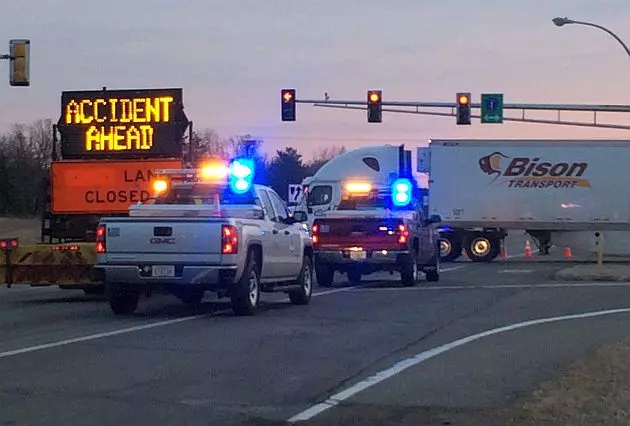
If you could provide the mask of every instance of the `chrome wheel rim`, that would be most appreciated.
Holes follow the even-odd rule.
[[[311,294],[312,290],[312,277],[310,267],[306,264],[304,271],[303,285],[304,293],[308,296]]]
[[[439,244],[440,252],[440,256],[445,257],[443,256],[447,256],[451,253],[452,249],[452,246],[450,242],[450,241],[444,239],[440,239]]]
[[[256,306],[258,301],[258,279],[256,274],[255,271],[251,271],[249,281],[249,299],[252,306]]]
[[[491,247],[490,243],[487,239],[483,238],[478,238],[472,241],[471,248],[472,252],[477,256],[481,257],[487,255],[490,251]]]

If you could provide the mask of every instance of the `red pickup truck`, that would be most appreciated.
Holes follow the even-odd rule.
[[[400,272],[402,285],[413,286],[420,280],[420,271],[425,273],[427,281],[435,282],[439,280],[439,235],[436,224],[440,222],[440,216],[433,216],[427,219],[421,209],[411,205],[405,209],[390,210],[379,198],[367,199],[349,199],[342,201],[335,211],[326,212],[325,217],[315,218],[312,227],[312,239],[314,250],[314,266],[319,286],[331,287],[335,271],[347,274],[350,282],[354,284],[360,282],[362,275],[380,271]]]

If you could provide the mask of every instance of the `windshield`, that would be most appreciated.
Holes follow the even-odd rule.
[[[158,197],[154,200],[154,204],[202,205],[261,205],[253,190],[247,192],[243,194],[237,194],[226,187],[221,187],[205,185],[196,185],[192,186],[174,187],[163,196]]]

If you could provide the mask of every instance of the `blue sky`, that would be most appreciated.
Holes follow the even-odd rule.
[[[308,156],[319,147],[342,144],[351,147],[368,144],[403,143],[410,147],[426,144],[427,139],[445,137],[512,138],[628,138],[630,132],[528,124],[455,126],[455,119],[385,114],[383,124],[368,124],[364,112],[319,109],[299,104],[297,123],[280,122],[279,92],[282,87],[296,87],[299,98],[319,98],[327,91],[333,99],[363,100],[367,89],[382,89],[386,100],[433,101],[454,101],[456,91],[471,91],[476,102],[481,92],[504,92],[506,102],[625,103],[630,96],[630,60],[614,40],[601,31],[581,26],[554,27],[551,18],[561,16],[591,21],[608,27],[630,42],[628,23],[630,4],[627,0],[488,0],[473,2],[466,0],[393,0],[387,1],[363,0],[108,0],[24,0],[4,3],[0,20],[0,45],[7,46],[9,38],[30,38],[32,42],[32,87],[12,88],[7,85],[8,62],[0,61],[0,65],[0,130],[6,130],[13,122],[27,122],[41,118],[59,118],[61,90],[113,88],[183,87],[186,112],[197,128],[214,127],[221,135],[252,134],[263,138],[268,151],[292,144]]]

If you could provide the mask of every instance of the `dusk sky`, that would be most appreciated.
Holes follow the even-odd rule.
[[[550,22],[556,15],[604,24],[630,43],[630,2],[626,0],[441,0],[180,0],[125,1],[63,0],[26,0],[3,3],[0,19],[0,53],[6,53],[9,38],[30,38],[32,45],[31,88],[13,88],[8,86],[8,61],[0,62],[0,131],[7,131],[12,123],[59,117],[61,90],[77,90],[168,87],[183,87],[186,112],[197,128],[213,128],[223,136],[251,134],[265,140],[266,152],[292,145],[309,157],[319,146],[344,145],[350,148],[367,144],[404,143],[411,148],[425,144],[428,138],[629,138],[630,132],[530,124],[481,125],[477,119],[468,127],[456,126],[454,118],[384,114],[383,124],[368,124],[365,112],[322,109],[298,104],[297,123],[280,122],[280,88],[297,88],[298,98],[322,98],[325,91],[334,99],[365,100],[367,89],[382,89],[384,100],[433,101],[454,101],[456,91],[471,91],[476,103],[481,92],[504,92],[505,102],[570,103],[628,103],[630,92],[630,60],[616,41],[600,30],[574,25],[557,28]]]

